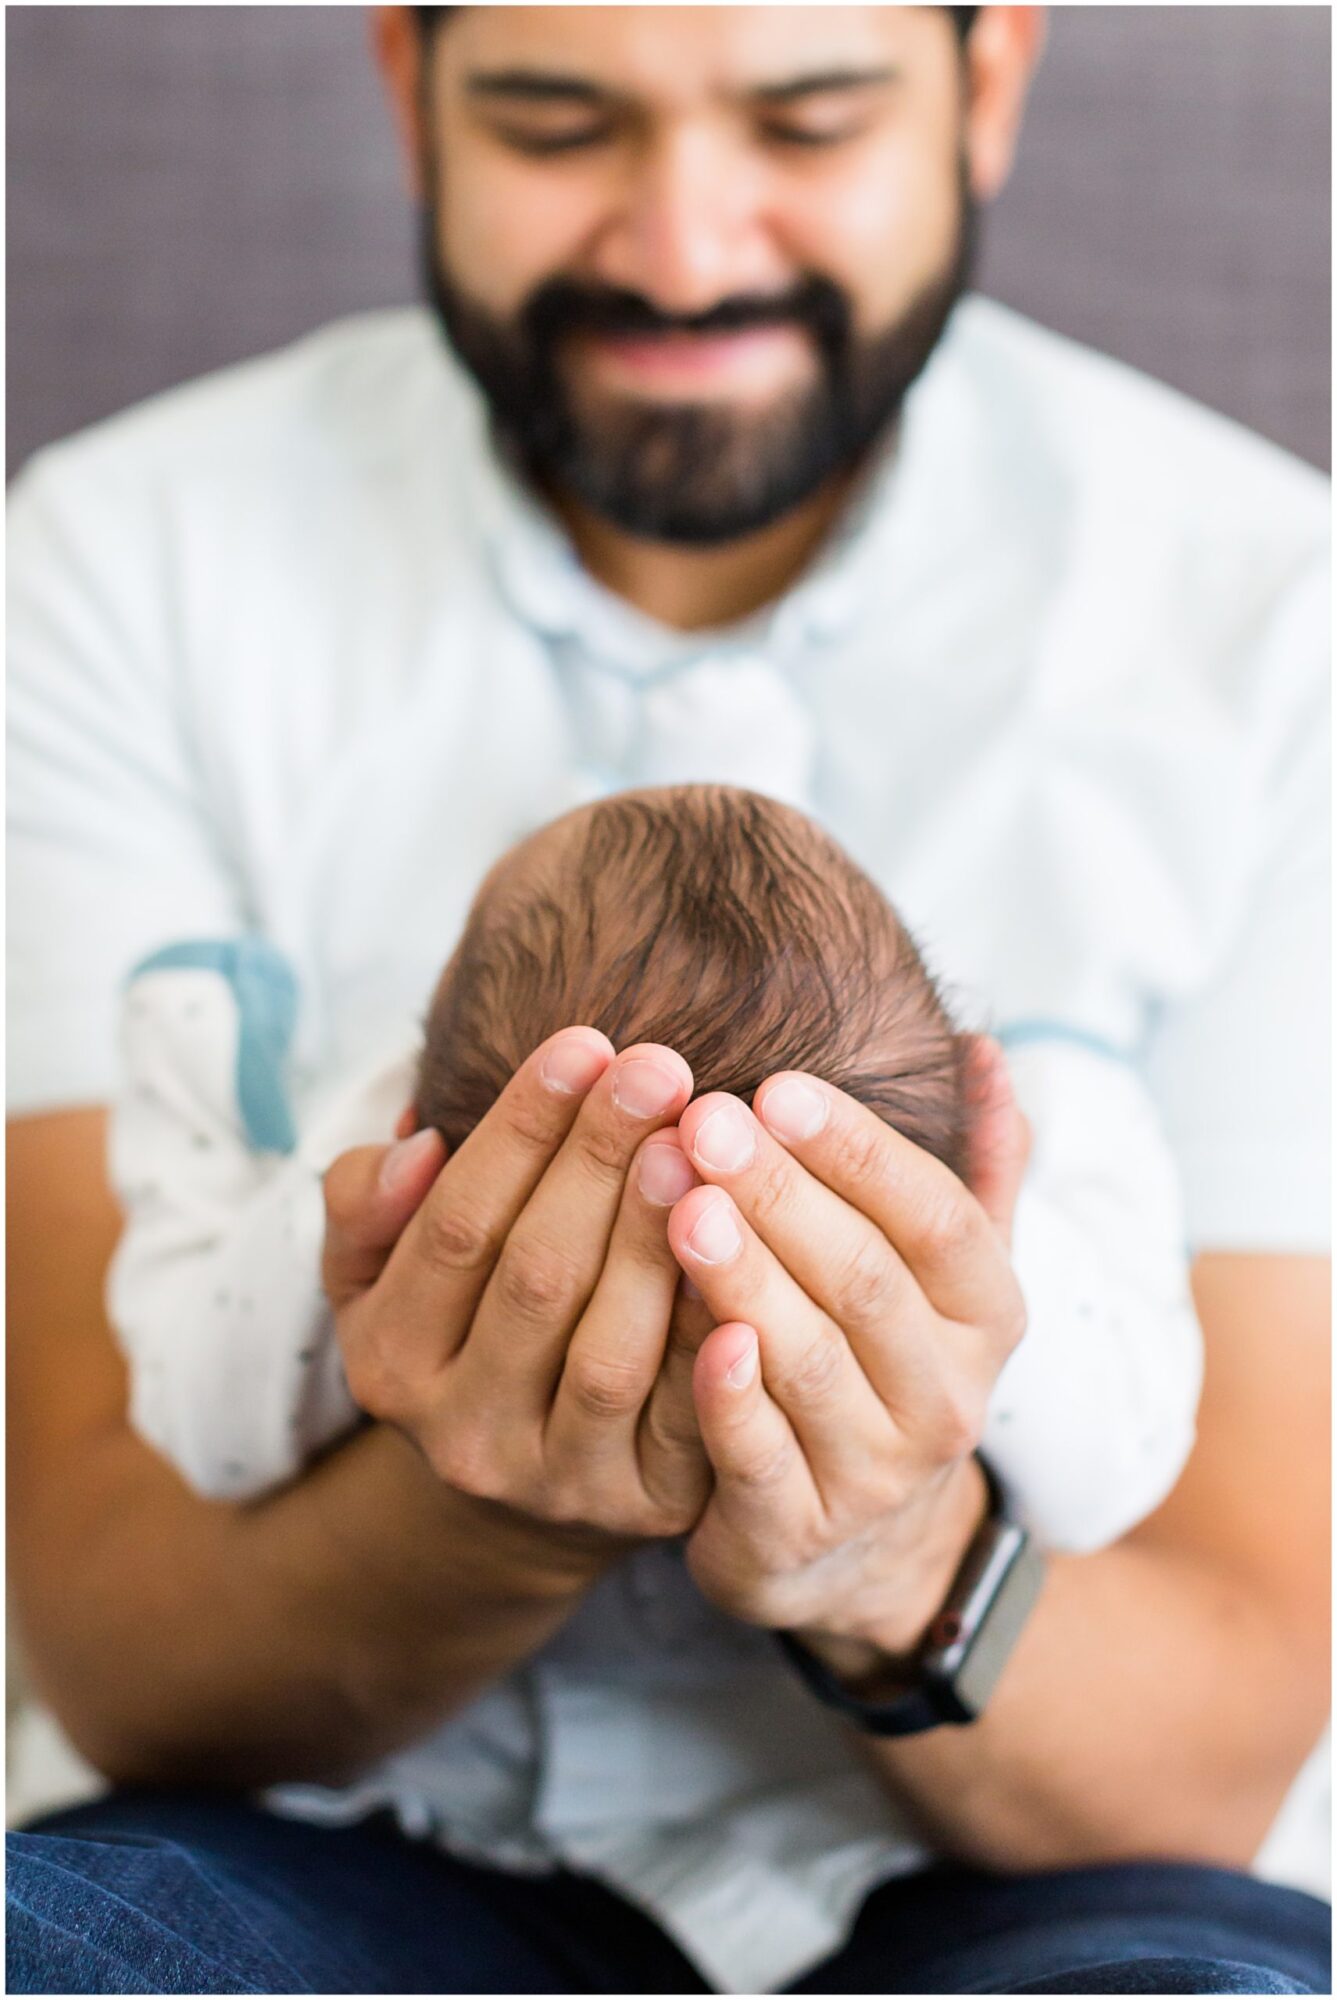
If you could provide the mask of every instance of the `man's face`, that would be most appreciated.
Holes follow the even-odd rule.
[[[450,338],[483,387],[502,435],[533,476],[633,534],[682,543],[712,544],[765,527],[850,467],[887,424],[928,355],[967,276],[972,213],[963,185],[963,68],[956,33],[943,9],[908,7],[477,7],[463,7],[437,35],[425,81],[427,278]]]

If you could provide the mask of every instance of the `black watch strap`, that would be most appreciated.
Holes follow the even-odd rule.
[[[824,1704],[839,1711],[865,1732],[885,1736],[913,1735],[947,1722],[970,1719],[941,1712],[936,1692],[923,1685],[914,1686],[888,1703],[863,1702],[841,1683],[832,1671],[788,1631],[775,1631],[775,1639],[809,1689]]]
[[[816,1697],[867,1733],[890,1737],[915,1734],[940,1725],[969,1723],[981,1713],[1042,1586],[1043,1562],[1027,1531],[1011,1513],[1000,1481],[981,1457],[991,1510],[967,1549],[943,1605],[908,1670],[913,1684],[887,1702],[862,1700],[789,1631],[772,1633],[787,1659]]]

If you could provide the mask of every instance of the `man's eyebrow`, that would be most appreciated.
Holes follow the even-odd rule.
[[[526,68],[473,71],[466,79],[466,90],[473,97],[517,99],[537,103],[561,102],[591,105],[621,101],[622,93],[569,73]],[[740,94],[750,101],[771,105],[790,103],[811,95],[860,89],[897,81],[901,71],[892,66],[830,68],[748,88]]]
[[[470,95],[483,98],[501,97],[539,102],[605,103],[612,93],[585,79],[561,73],[520,68],[473,72],[466,78],[466,89]]]
[[[755,86],[747,94],[753,99],[767,103],[787,103],[809,95],[862,88],[895,81],[901,73],[894,65],[861,68],[845,67],[807,73],[775,83]]]

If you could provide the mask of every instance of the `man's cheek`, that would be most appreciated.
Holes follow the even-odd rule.
[[[555,185],[554,175],[537,173],[524,163],[517,169],[502,164],[454,183],[448,169],[443,173],[440,194],[437,252],[453,283],[492,314],[508,320],[518,314],[541,284],[575,267],[585,230],[585,208]]]
[[[952,255],[961,225],[960,172],[950,159],[944,160],[939,171],[926,172],[923,158],[903,160],[898,150],[880,166],[879,175],[854,174],[809,218],[812,268],[831,278],[850,301],[860,337],[878,333],[905,312],[923,289],[939,278]]]

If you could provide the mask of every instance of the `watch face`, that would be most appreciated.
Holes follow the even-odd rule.
[[[1021,1629],[1041,1590],[1044,1574],[1044,1560],[1030,1539],[1026,1537],[991,1597],[961,1659],[948,1679],[959,1704],[973,1717],[981,1713],[992,1694]]]

